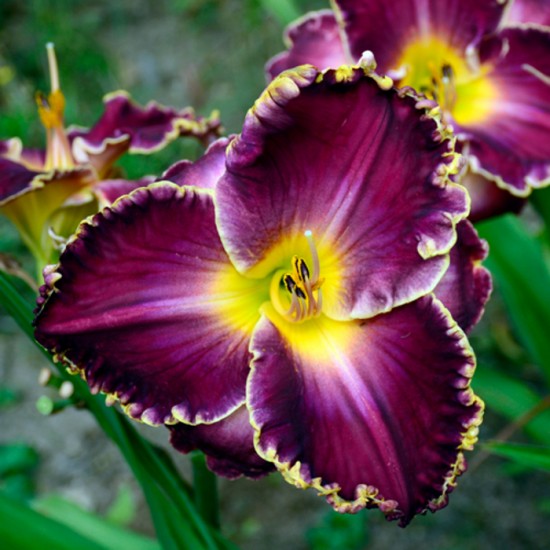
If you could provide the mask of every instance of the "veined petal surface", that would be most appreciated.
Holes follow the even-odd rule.
[[[373,51],[381,71],[396,70],[398,62],[408,45],[412,43],[436,37],[453,50],[465,51],[468,46],[476,44],[485,35],[494,31],[500,22],[506,3],[501,0],[402,0],[391,2],[376,0],[334,0],[338,17],[342,20],[352,56],[357,61],[365,50]]]
[[[504,25],[516,25],[520,23],[540,24],[541,25],[550,26],[550,3],[546,0],[511,0],[509,7],[506,12],[504,20]]]
[[[264,460],[256,453],[253,442],[254,438],[254,431],[250,423],[249,414],[244,405],[222,420],[211,424],[204,424],[196,426],[191,426],[179,423],[169,427],[170,431],[170,442],[179,451],[185,453],[198,449],[206,454],[208,467],[217,474],[230,479],[235,479],[244,475],[250,478],[259,478],[274,470],[273,464]]]
[[[284,33],[284,41],[289,51],[283,52],[272,58],[266,66],[266,71],[269,81],[285,70],[305,64],[312,64],[320,69],[331,68],[337,68],[342,65],[354,63],[346,52],[339,24],[332,10],[321,10],[314,12],[310,12],[288,26]]]
[[[416,99],[383,89],[360,69],[344,68],[322,74],[310,66],[284,73],[273,81],[247,116],[242,133],[230,145],[227,152],[227,170],[216,186],[216,220],[224,246],[238,270],[252,277],[265,277],[277,269],[286,268],[293,254],[308,254],[304,231],[311,231],[319,252],[323,285],[323,308],[330,317],[338,319],[368,317],[414,299],[432,290],[447,267],[447,254],[456,239],[454,225],[468,214],[469,200],[463,188],[450,182],[448,176],[458,165],[450,141],[441,139],[438,124],[416,108]]]
[[[492,290],[492,281],[490,272],[480,264],[486,258],[488,251],[488,246],[486,242],[481,240],[473,226],[467,219],[457,225],[457,241],[450,254],[451,259],[449,268],[442,279],[434,290],[435,295],[449,310],[453,318],[464,332],[468,333],[477,323],[481,317]]]
[[[256,448],[260,455],[273,462],[289,482],[301,488],[313,487],[340,512],[354,512],[362,508],[378,506],[391,519],[399,519],[405,526],[415,514],[443,507],[457,477],[465,468],[462,450],[471,448],[476,439],[483,406],[468,386],[474,370],[473,354],[462,332],[439,302],[430,295],[370,320],[339,323],[323,317],[296,326],[283,323],[266,308],[266,315],[258,324],[251,342],[253,357],[247,388],[247,403],[256,432]]]
[[[550,29],[536,28],[509,28],[483,43],[480,52],[480,63],[493,66],[487,77],[498,90],[499,94],[490,107],[490,119],[476,125],[465,125],[457,130],[460,139],[468,141],[465,152],[469,155],[471,169],[496,182],[499,187],[505,188],[517,196],[527,196],[533,188],[541,187],[550,183],[550,141],[548,137],[550,130]]]
[[[118,398],[130,416],[154,425],[179,421],[191,424],[214,422],[234,411],[243,403],[249,359],[248,343],[253,326],[259,317],[258,308],[264,298],[255,281],[249,281],[238,275],[227,258],[216,232],[213,201],[210,194],[168,183],[158,183],[136,191],[81,225],[76,236],[61,255],[59,267],[46,271],[36,322],[36,339],[84,376],[93,391],[102,391]]]

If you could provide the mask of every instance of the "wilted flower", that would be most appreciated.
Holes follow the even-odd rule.
[[[309,14],[289,27],[286,35],[289,51],[279,55],[268,64],[268,72],[272,77],[285,69],[304,63],[311,63],[322,68],[356,63],[366,50],[373,53],[380,71],[391,76],[398,87],[411,86],[439,105],[446,123],[454,128],[461,149],[468,161],[468,171],[461,182],[471,190],[473,201],[471,218],[475,220],[508,210],[518,210],[530,190],[550,184],[550,88],[550,28],[533,25],[511,26],[511,19],[504,19],[509,2],[493,0],[480,0],[466,3],[455,0],[410,0],[395,2],[380,0],[334,0],[335,11],[325,10]],[[541,2],[523,1],[510,13],[532,13],[530,6]]]
[[[18,137],[0,142],[0,211],[12,221],[40,267],[51,261],[56,236],[68,237],[84,217],[95,212],[115,197],[151,182],[154,178],[148,177],[135,181],[121,180],[112,165],[124,152],[147,154],[157,151],[181,135],[191,135],[206,142],[219,131],[219,121],[216,114],[209,119],[198,118],[191,109],[176,111],[151,102],[144,108],[135,105],[125,92],[115,92],[105,97],[105,111],[99,120],[91,129],[77,128],[65,129],[64,120],[65,100],[60,88],[57,64],[52,44],[48,44],[48,50],[51,84],[51,94],[37,94],[38,111],[47,135],[46,150],[24,149]]]
[[[441,124],[419,109],[415,95],[388,90],[383,79],[357,68],[321,73],[310,66],[276,78],[249,113],[240,136],[214,144],[198,165],[181,164],[165,174],[194,186],[160,182],[134,192],[82,224],[61,255],[59,266],[47,268],[36,320],[36,339],[87,380],[93,392],[107,392],[109,401],[118,399],[131,417],[153,425],[169,425],[173,444],[184,452],[198,446],[210,455],[209,465],[224,475],[261,475],[274,467],[294,486],[314,488],[341,512],[353,512],[365,507],[379,507],[388,518],[407,524],[415,514],[442,507],[465,465],[463,452],[475,444],[483,406],[469,386],[476,362],[466,337],[443,302],[469,327],[478,319],[491,286],[487,272],[478,264],[486,252],[466,218],[470,201],[463,188],[450,181],[459,161]],[[453,255],[458,223],[462,248]]]

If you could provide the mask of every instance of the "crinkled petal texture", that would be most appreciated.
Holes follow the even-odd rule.
[[[114,161],[125,152],[136,153],[154,153],[181,135],[191,135],[205,140],[218,134],[220,123],[216,115],[208,119],[196,116],[192,108],[179,111],[151,102],[144,107],[135,104],[125,92],[115,92],[106,96],[104,113],[96,124],[89,130],[74,128],[69,133],[75,159],[80,162],[90,162],[101,176],[105,175]]]
[[[546,0],[511,0],[510,5],[506,12],[504,23],[507,25],[515,25],[519,23],[534,23],[542,25],[550,26],[550,3]]]
[[[346,51],[341,34],[340,26],[332,10],[322,10],[311,12],[291,24],[285,29],[284,40],[289,50],[279,54],[270,60],[266,66],[266,73],[270,80],[285,70],[305,64],[311,64],[321,69],[338,67],[352,62]]]
[[[477,324],[481,317],[492,290],[492,281],[490,272],[480,264],[487,256],[488,248],[487,243],[479,238],[475,229],[467,219],[457,225],[457,242],[451,251],[450,256],[451,260],[449,268],[435,289],[434,293],[449,310],[453,318],[466,334]]]
[[[258,308],[263,298],[256,281],[246,281],[236,273],[223,249],[215,228],[213,199],[208,193],[163,182],[136,191],[81,225],[77,235],[67,246],[56,270],[47,270],[36,324],[36,338],[43,345],[83,374],[91,388],[118,397],[130,416],[151,424],[172,423],[177,420],[191,424],[215,422],[229,414],[243,404],[249,359],[248,344],[252,329],[259,317]]]
[[[382,71],[398,68],[397,64],[408,45],[419,40],[437,37],[454,50],[463,51],[470,45],[476,44],[485,35],[492,32],[498,27],[506,3],[496,0],[402,0],[393,2],[376,0],[334,0],[337,10],[337,15],[342,19],[351,54],[354,59],[359,59],[364,51],[369,50],[373,52]]]
[[[550,29],[520,28],[504,29],[498,36],[483,42],[480,52],[480,59],[483,65],[493,67],[487,77],[498,91],[498,97],[492,102],[489,118],[482,123],[463,126],[457,130],[469,144],[465,150],[468,154],[472,171],[480,173],[516,195],[526,196],[533,187],[539,187],[550,183],[550,141],[548,137],[550,130]]]
[[[187,453],[198,448],[207,455],[207,464],[210,469],[217,474],[230,479],[235,479],[244,475],[250,478],[259,478],[276,469],[273,464],[264,460],[256,453],[253,442],[254,438],[254,432],[250,423],[249,414],[244,404],[229,416],[215,423],[192,426],[179,423],[170,427],[170,442],[180,452]]]
[[[259,454],[274,462],[287,480],[301,488],[314,487],[340,512],[353,512],[365,507],[379,506],[389,519],[399,519],[405,526],[415,514],[445,506],[448,493],[465,466],[461,450],[470,448],[476,438],[483,406],[468,386],[474,369],[474,358],[463,333],[437,300],[428,296],[367,321],[334,322],[324,316],[300,325],[289,325],[268,313],[258,324],[251,343],[253,358],[247,388],[247,401],[256,434],[256,446]]]
[[[193,186],[206,189],[214,189],[218,181],[225,170],[225,152],[227,147],[233,136],[220,138],[212,143],[201,157],[195,161],[183,160],[177,162],[168,168],[162,176],[162,179],[170,181],[179,185],[184,185]]]
[[[247,116],[242,133],[230,144],[227,154],[227,171],[216,187],[217,223],[224,246],[237,269],[251,277],[263,277],[279,268],[289,268],[292,254],[309,258],[304,231],[311,231],[320,256],[324,312],[334,319],[369,317],[415,299],[433,289],[447,268],[448,252],[455,241],[455,223],[467,215],[469,200],[463,188],[451,183],[447,176],[456,162],[449,141],[441,140],[436,122],[421,114],[412,97],[402,97],[394,90],[382,90],[376,81],[358,69],[347,68],[322,74],[312,67],[304,67],[283,74],[274,80]],[[287,257],[288,264],[279,265],[275,258]]]

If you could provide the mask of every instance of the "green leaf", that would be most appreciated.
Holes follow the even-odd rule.
[[[217,488],[217,480],[215,475],[207,468],[205,458],[203,453],[199,451],[194,451],[191,455],[195,493],[195,501],[197,508],[203,519],[209,523],[214,527],[219,528],[220,523],[219,514],[219,502]]]
[[[489,241],[490,251],[486,264],[494,276],[495,282],[501,292],[511,317],[511,321],[520,340],[530,354],[534,362],[538,364],[550,383],[550,348],[548,340],[548,328],[550,324],[550,272],[544,260],[541,246],[537,239],[529,235],[520,219],[511,216],[507,216],[479,224],[477,227],[481,236]]]
[[[88,539],[96,542],[108,550],[118,550],[128,548],[135,550],[161,550],[158,542],[146,537],[124,529],[86,511],[60,496],[54,495],[48,495],[33,502],[32,507],[45,516],[67,526]]]
[[[524,384],[521,380],[517,380],[498,371],[487,368],[483,365],[479,365],[472,383],[473,388],[486,403],[487,407],[513,422],[538,406],[541,400],[540,396]],[[537,415],[524,426],[524,431],[531,437],[544,444],[550,444],[550,410],[546,410]]]
[[[189,550],[228,548],[235,548],[233,544],[222,537],[219,533],[204,522],[194,505],[192,498],[192,489],[180,477],[173,466],[169,466],[166,455],[158,452],[155,448],[139,435],[129,421],[113,408],[106,407],[103,397],[92,395],[84,381],[67,373],[62,365],[53,363],[61,378],[70,379],[75,389],[75,399],[83,401],[107,435],[117,445],[142,488],[153,520],[159,541],[164,549],[185,548]],[[33,306],[22,297],[14,285],[10,276],[0,272],[0,303],[36,345],[31,324]],[[51,360],[50,355],[42,348],[38,346],[47,357]]]
[[[550,245],[550,188],[541,189],[535,190],[531,196],[530,201],[531,203],[543,219],[545,225],[544,232],[544,236]]]
[[[105,516],[108,521],[119,526],[125,526],[130,524],[135,517],[136,513],[136,508],[133,494],[131,489],[127,484],[123,484],[119,488],[115,499],[106,512]]]
[[[10,388],[1,386],[0,389],[0,409],[6,408],[16,403],[20,400],[20,394]]]
[[[279,21],[281,25],[285,26],[299,17],[300,13],[293,0],[259,0],[265,10],[270,13]]]
[[[307,531],[306,535],[309,545],[312,550],[338,550],[344,548],[348,550],[360,550],[367,548],[369,540],[367,520],[365,514],[361,513],[352,515],[339,514],[333,511],[329,511],[323,518],[321,523]]]
[[[47,518],[23,504],[8,497],[0,491],[0,540],[3,548],[8,548],[12,550],[34,550],[38,547],[59,550],[107,550],[105,547],[81,535],[72,529],[54,520]]]
[[[543,447],[514,443],[500,442],[490,442],[483,445],[484,448],[492,453],[503,457],[508,458],[528,467],[550,471],[550,447],[547,446]]]
[[[0,478],[29,471],[33,469],[37,466],[39,459],[37,452],[31,447],[25,444],[14,443],[10,444],[0,445]]]

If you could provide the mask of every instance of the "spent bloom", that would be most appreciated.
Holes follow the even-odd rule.
[[[518,24],[522,18],[538,12],[537,22],[548,18],[548,5],[539,11],[534,6],[548,3],[533,1],[479,0],[466,2],[455,0],[407,0],[396,2],[381,0],[333,0],[334,11],[324,10],[308,14],[287,29],[286,38],[289,50],[272,59],[267,68],[271,78],[282,70],[304,63],[311,63],[322,68],[356,63],[366,51],[374,53],[379,71],[390,76],[398,87],[412,87],[441,109],[445,123],[452,127],[458,138],[458,146],[467,160],[467,169],[462,181],[472,195],[472,219],[476,220],[505,211],[519,209],[533,188],[543,187],[550,183],[550,142],[547,138],[550,128],[550,28],[539,24]]]
[[[406,525],[415,514],[443,507],[465,465],[463,453],[475,444],[484,406],[469,387],[476,361],[463,330],[477,322],[490,290],[490,275],[479,265],[486,252],[467,218],[469,199],[464,189],[451,180],[460,163],[442,124],[418,107],[418,96],[388,88],[386,80],[361,67],[322,72],[308,65],[282,75],[271,84],[249,112],[240,135],[215,142],[199,162],[176,165],[164,175],[178,183],[163,181],[137,190],[83,223],[65,248],[58,265],[47,268],[36,317],[36,337],[55,357],[83,376],[94,392],[105,392],[109,402],[119,401],[128,415],[147,424],[169,426],[174,446],[184,452],[198,447],[208,454],[210,467],[222,475],[257,477],[275,469],[297,488],[313,488],[341,513],[378,506],[387,517]]]
[[[124,91],[115,92],[105,97],[105,110],[96,124],[90,129],[77,127],[65,128],[64,117],[65,99],[61,90],[56,57],[51,43],[47,47],[52,91],[48,94],[37,93],[38,114],[46,131],[47,141],[45,150],[24,148],[17,137],[0,142],[0,211],[14,223],[23,241],[36,258],[38,265],[42,267],[51,261],[56,238],[69,236],[81,220],[126,192],[151,182],[154,178],[148,177],[134,181],[122,180],[112,164],[124,153],[147,154],[157,151],[181,135],[191,135],[206,141],[220,129],[216,114],[209,119],[198,118],[191,109],[177,111],[151,102],[144,108],[135,105]]]

